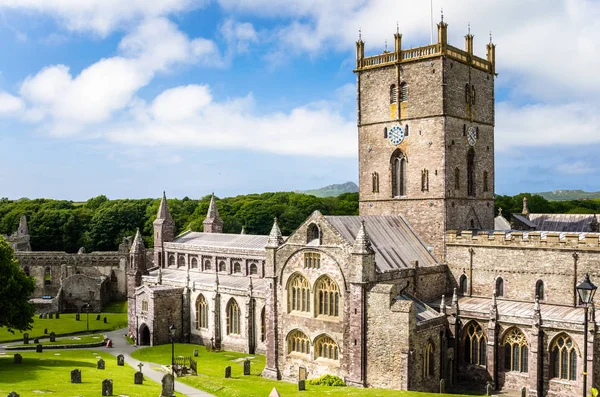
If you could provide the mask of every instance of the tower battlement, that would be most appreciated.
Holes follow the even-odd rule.
[[[470,230],[462,231],[450,230],[446,232],[446,245],[453,245],[504,246],[527,247],[558,248],[571,248],[580,249],[585,248],[596,249],[600,246],[599,241],[600,233],[570,233],[548,232],[510,232],[476,233]]]
[[[417,61],[444,56],[459,62],[489,73],[495,74],[495,45],[490,41],[486,46],[486,59],[474,55],[473,50],[473,42],[474,36],[469,33],[465,36],[465,50],[462,50],[447,43],[447,30],[448,24],[442,21],[437,25],[438,29],[438,39],[437,43],[429,45],[406,49],[402,49],[402,35],[398,32],[395,33],[394,38],[395,43],[393,52],[385,51],[381,54],[367,57],[364,56],[364,43],[360,37],[356,44],[356,67],[355,72],[359,72],[364,70]]]

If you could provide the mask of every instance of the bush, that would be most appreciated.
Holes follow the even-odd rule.
[[[343,379],[339,377],[332,375],[327,374],[329,375],[324,375],[318,378],[310,380],[307,382],[311,385],[334,386],[346,386],[346,385]]]

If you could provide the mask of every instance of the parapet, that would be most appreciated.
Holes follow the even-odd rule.
[[[541,232],[537,231],[525,232],[521,231],[503,232],[496,231],[488,232],[474,232],[470,230],[461,231],[450,230],[446,232],[446,244],[451,245],[503,246],[553,248],[580,248],[599,249],[600,233],[577,233]]]

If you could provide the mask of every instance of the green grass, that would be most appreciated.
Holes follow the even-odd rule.
[[[101,395],[101,384],[104,379],[109,378],[113,380],[113,395],[124,395],[132,397],[160,396],[161,387],[159,384],[146,379],[143,385],[134,385],[133,380],[135,370],[128,366],[118,367],[114,356],[107,353],[84,350],[63,351],[49,350],[42,353],[22,352],[23,360],[21,365],[13,364],[13,354],[0,355],[0,395],[6,395],[13,390],[18,392],[21,396],[32,396],[43,395],[39,391],[55,396],[63,397]],[[81,369],[82,384],[70,384],[70,372],[74,369]],[[106,370],[96,370],[97,357],[102,357],[106,363]]]
[[[31,342],[35,337],[40,338],[49,337],[50,332],[55,332],[56,336],[82,333],[86,333],[86,313],[81,314],[80,321],[76,321],[74,313],[60,314],[60,319],[40,319],[36,316],[34,319],[33,329],[28,331]],[[101,320],[96,320],[97,313],[89,313],[89,332],[100,332],[127,327],[127,313],[101,313]],[[22,340],[24,334],[19,331],[14,331],[14,334],[9,332],[6,327],[0,327],[0,343],[14,341]],[[104,317],[107,317],[107,323],[102,322]],[[46,327],[48,331],[48,334],[43,334]]]
[[[66,337],[61,338],[57,338],[55,342],[45,341],[40,341],[40,344],[44,346],[53,345],[74,345],[91,343],[100,342],[104,341],[104,334],[93,334],[91,335],[74,335]],[[14,346],[32,346],[33,343],[30,339],[30,345],[20,344]]]
[[[107,303],[104,308],[104,312],[109,313],[127,313],[127,301],[113,301],[108,303]]]
[[[449,396],[457,397],[457,395],[448,395],[376,389],[365,389],[349,387],[334,387],[306,385],[306,391],[298,392],[297,384],[280,381],[275,381],[259,377],[265,365],[265,357],[261,355],[249,355],[241,353],[226,352],[212,353],[206,352],[204,346],[181,344],[175,344],[175,355],[192,356],[194,348],[199,350],[198,365],[198,376],[188,376],[177,379],[191,386],[208,392],[220,397],[261,397],[268,396],[274,386],[282,396],[341,396],[390,397],[423,397],[434,396],[438,397]],[[171,360],[171,344],[139,349],[131,356],[142,361],[147,361],[162,364],[169,364]],[[246,356],[251,359],[251,376],[243,376],[243,360]],[[224,379],[225,366],[232,366],[232,379]]]

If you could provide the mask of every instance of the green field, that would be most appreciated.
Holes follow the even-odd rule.
[[[97,334],[87,335],[81,334],[83,335],[75,335],[59,338],[57,338],[55,342],[51,342],[48,340],[40,340],[40,344],[44,346],[50,346],[54,345],[57,346],[76,345],[92,343],[100,342],[104,341],[104,334]],[[34,344],[30,339],[30,344],[28,345],[22,344],[12,345],[16,347],[31,346]]]
[[[133,381],[135,370],[129,366],[117,367],[116,358],[110,354],[88,350],[59,351],[49,350],[42,353],[22,352],[23,360],[21,365],[13,364],[13,355],[8,353],[6,355],[0,354],[0,395],[5,395],[14,390],[22,396],[50,395],[63,397],[101,395],[101,384],[104,379],[109,378],[113,380],[113,395],[124,395],[132,397],[160,396],[161,385],[146,379],[143,385],[135,385]],[[74,369],[81,370],[82,384],[70,384],[70,372]],[[97,357],[102,357],[106,363],[106,370],[96,370]]]
[[[380,389],[364,389],[349,387],[331,387],[306,385],[306,391],[298,392],[296,384],[282,381],[275,381],[259,377],[265,365],[265,357],[261,355],[249,355],[241,353],[225,352],[207,353],[203,345],[175,344],[175,355],[192,356],[194,348],[199,350],[198,364],[198,376],[189,376],[178,378],[178,381],[208,392],[220,397],[266,397],[275,386],[282,396],[336,396],[395,397],[425,397],[434,396],[438,397],[449,396],[457,397],[458,395],[439,394],[384,390]],[[153,362],[161,364],[170,364],[171,358],[171,344],[140,349],[133,353],[132,357],[139,360]],[[243,361],[247,356],[251,362],[251,376],[243,376]],[[232,366],[232,378],[224,379],[225,366]]]
[[[82,333],[86,333],[86,313],[81,314],[80,321],[76,321],[74,313],[60,314],[60,319],[40,319],[35,315],[34,320],[33,329],[28,331],[31,342],[35,338],[48,338],[51,331],[55,332],[56,336]],[[97,313],[89,313],[89,332],[96,333],[94,332],[110,331],[116,329],[127,327],[127,313],[101,313],[101,320],[96,320]],[[17,331],[10,333],[4,326],[0,330],[0,343],[14,341],[22,340],[23,336],[23,332]],[[107,317],[107,323],[102,322],[104,317]],[[44,334],[46,328],[48,333]]]

